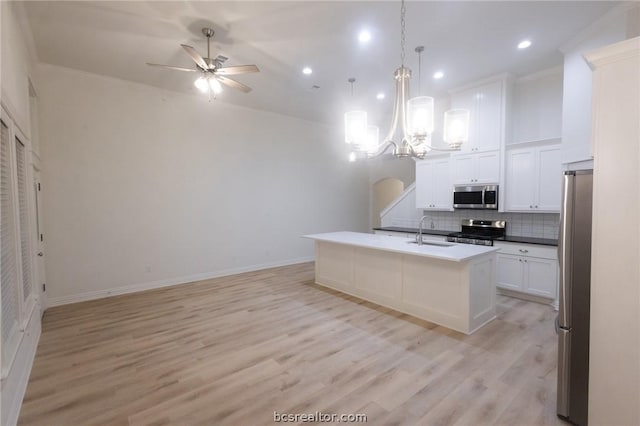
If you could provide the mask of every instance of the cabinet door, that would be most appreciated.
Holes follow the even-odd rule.
[[[429,160],[424,160],[416,162],[416,206],[418,208],[426,208],[432,204],[433,198],[433,184],[432,180],[433,174],[433,163]]]
[[[498,81],[485,85],[479,86],[476,90],[477,131],[475,145],[476,151],[499,150],[502,134],[501,130],[503,126],[502,119],[503,100],[502,91],[502,82]]]
[[[507,158],[506,189],[506,211],[531,211],[534,209],[535,201],[536,173],[535,175],[535,148],[528,149],[515,149],[508,151]]]
[[[453,173],[453,183],[458,184],[464,184],[475,183],[475,159],[473,154],[466,155],[459,155],[452,157]]]
[[[474,151],[476,146],[478,125],[477,120],[477,108],[476,89],[474,88],[455,93],[451,97],[451,108],[454,109],[462,108],[470,111],[469,128],[469,140],[462,145],[460,152],[463,153],[470,153]]]
[[[529,293],[553,299],[556,297],[556,289],[558,277],[558,264],[556,260],[528,257],[525,260],[525,271],[526,277],[524,290]]]
[[[538,171],[536,200],[535,209],[538,211],[547,211],[560,212],[562,179],[561,154],[560,147],[556,145],[552,146],[539,148],[537,154],[537,167]]]
[[[475,154],[475,182],[482,183],[490,183],[497,184],[499,181],[499,171],[500,167],[499,156],[499,151],[489,151]]]
[[[523,287],[523,281],[524,277],[522,257],[518,256],[502,254],[498,253],[496,262],[497,278],[497,286],[500,287],[511,290],[522,291]]]
[[[432,208],[439,210],[452,210],[453,200],[453,194],[451,182],[451,162],[449,158],[432,160],[432,167],[431,165],[433,182],[432,189]]]

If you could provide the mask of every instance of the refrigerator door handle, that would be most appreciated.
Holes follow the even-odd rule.
[[[570,265],[571,265],[572,250],[570,237],[573,227],[573,213],[574,208],[573,203],[575,188],[575,172],[565,172],[563,179],[563,190],[562,205],[558,243],[558,258],[560,270],[559,285],[559,326],[566,328],[570,327],[571,309],[571,293],[572,281]]]
[[[570,365],[571,345],[570,332],[569,330],[559,329],[558,352],[558,375],[557,398],[557,415],[564,417],[569,417],[569,405],[570,383],[569,379],[570,375]]]

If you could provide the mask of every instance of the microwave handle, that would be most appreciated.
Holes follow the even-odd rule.
[[[486,187],[483,187],[482,192],[482,205],[486,205],[485,194]]]

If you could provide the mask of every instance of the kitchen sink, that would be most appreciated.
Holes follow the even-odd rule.
[[[424,241],[423,240],[422,245],[436,246],[443,247],[450,247],[455,245],[451,243],[442,242]],[[418,242],[414,240],[406,242],[410,244],[414,244],[418,245]]]

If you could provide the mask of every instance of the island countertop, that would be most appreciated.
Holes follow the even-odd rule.
[[[421,245],[411,243],[412,239],[407,239],[390,236],[343,231],[327,233],[306,235],[302,237],[315,240],[367,248],[385,251],[433,258],[457,262],[466,261],[475,257],[500,250],[498,248],[490,246],[482,246],[467,244],[445,243],[438,244],[448,244],[445,246],[425,244]]]

